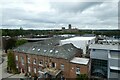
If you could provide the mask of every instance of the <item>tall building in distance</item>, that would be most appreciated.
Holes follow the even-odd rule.
[[[72,29],[72,27],[70,23],[68,26],[68,29]]]
[[[80,30],[74,27],[74,29],[71,24],[68,24],[68,28],[66,30],[65,27],[62,27],[62,32],[72,33],[77,32]]]

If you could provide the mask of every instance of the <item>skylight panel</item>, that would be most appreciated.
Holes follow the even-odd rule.
[[[34,50],[35,50],[35,48],[31,49]]]
[[[40,51],[40,49],[37,50]]]
[[[44,52],[47,52],[47,50],[44,50]]]
[[[72,47],[71,49],[73,49]]]
[[[58,53],[57,49],[55,52],[56,53]]]
[[[70,51],[70,49],[67,50]]]
[[[54,51],[52,50],[50,50],[50,53]]]

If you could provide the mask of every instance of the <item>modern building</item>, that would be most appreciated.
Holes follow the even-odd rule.
[[[88,50],[90,49],[88,48],[90,44],[94,44],[96,39],[95,35],[94,37],[84,37],[80,36],[78,37],[74,37],[62,40],[60,40],[60,45],[62,45],[72,43],[75,47],[83,50],[83,54],[85,54],[89,52]]]
[[[46,78],[50,77],[54,78],[58,78],[62,76],[62,77],[64,76],[66,78],[75,78],[78,76],[76,75],[85,74],[89,75],[89,59],[85,58],[81,58],[82,50],[75,47],[71,44],[67,44],[60,46],[57,41],[49,40],[46,41],[36,42],[31,43],[27,43],[18,47],[15,49],[14,50],[15,57],[16,61],[16,67],[20,72],[32,74],[34,73],[38,76],[42,78]]]
[[[91,76],[94,77],[99,77],[109,79],[118,79],[120,76],[120,47],[119,49],[120,45],[116,45],[104,44],[91,44],[90,47],[90,52],[91,68]]]

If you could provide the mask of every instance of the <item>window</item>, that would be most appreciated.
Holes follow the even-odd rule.
[[[16,64],[16,68],[18,69],[18,64]]]
[[[18,56],[16,54],[16,61],[18,61]]]
[[[24,65],[24,59],[25,58],[21,57],[21,64]]]
[[[118,70],[114,70],[110,69],[110,72],[120,74],[120,71]]]
[[[43,65],[43,61],[40,61],[39,65]]]
[[[36,73],[36,68],[34,68],[34,73]]]
[[[28,63],[30,63],[30,58],[28,58]]]
[[[33,62],[33,64],[36,64],[36,59],[34,59]]]
[[[30,65],[28,68],[28,72],[31,72]]]
[[[61,64],[61,70],[64,70],[64,66],[65,65]]]
[[[48,62],[46,60],[45,62],[45,66],[47,66]]]
[[[80,68],[76,68],[76,74],[80,74]]]
[[[56,68],[56,63],[52,62],[52,67],[55,68]]]
[[[92,50],[95,51],[95,49]]]

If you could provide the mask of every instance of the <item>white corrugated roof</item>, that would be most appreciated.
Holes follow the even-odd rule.
[[[78,64],[82,64],[87,65],[89,61],[89,60],[90,59],[86,58],[74,57],[70,62]]]
[[[96,38],[94,37],[75,37],[67,39],[63,40],[60,41],[72,41],[85,40],[91,40]]]
[[[120,50],[120,49],[119,49],[120,45],[112,45],[100,44],[92,44],[88,47],[91,49],[99,49],[110,50]]]
[[[76,37],[70,38],[63,40],[60,41],[61,46],[62,45],[71,43],[76,47],[82,49],[83,49],[83,54],[86,54],[86,46],[90,44],[93,44],[95,41],[95,37],[83,37],[79,36],[81,37]]]

